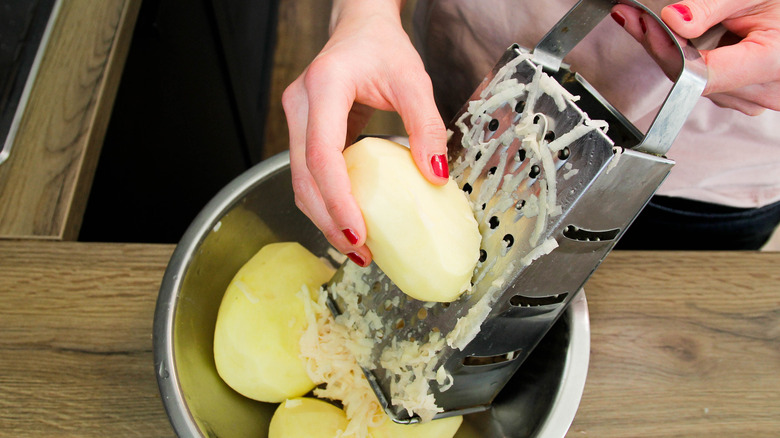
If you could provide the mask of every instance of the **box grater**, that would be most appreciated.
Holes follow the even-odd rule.
[[[606,0],[580,0],[530,52],[516,45],[509,48],[449,126],[448,152],[451,175],[469,198],[483,238],[472,290],[452,303],[427,303],[408,298],[374,264],[364,269],[347,261],[327,286],[331,309],[343,323],[350,314],[354,331],[366,347],[359,361],[384,408],[394,421],[406,423],[485,410],[561,314],[667,176],[674,163],[664,156],[706,84],[706,68],[697,50],[671,32],[656,15],[635,1],[623,1],[650,14],[670,41],[671,53],[679,72],[651,127],[643,135],[584,80],[562,63],[563,57],[619,3]]]

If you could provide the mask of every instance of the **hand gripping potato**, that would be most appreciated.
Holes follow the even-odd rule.
[[[366,244],[371,251],[376,264],[404,293],[416,299],[424,301],[451,302],[470,287],[470,281],[479,256],[481,236],[467,198],[452,179],[445,186],[437,186],[427,181],[416,166],[408,148],[388,140],[368,137],[348,147],[343,153],[351,183],[352,193],[360,206],[367,229]]]
[[[298,294],[304,286],[311,292],[316,292],[333,274],[333,269],[298,243],[288,242],[266,245],[241,268],[228,286],[220,307],[215,328],[214,345],[214,354],[217,371],[222,379],[235,390],[245,396],[260,401],[277,403],[293,397],[302,396],[315,386],[307,374],[304,363],[300,356],[299,341],[305,327],[304,305]]]

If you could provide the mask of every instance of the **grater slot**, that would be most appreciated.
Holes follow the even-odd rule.
[[[591,242],[610,241],[616,239],[620,233],[621,229],[614,229],[599,231],[589,230],[573,225],[569,225],[562,231],[565,238],[582,242]]]

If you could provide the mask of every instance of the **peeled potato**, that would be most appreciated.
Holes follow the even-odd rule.
[[[245,396],[260,401],[277,403],[286,399],[303,395],[313,388],[314,384],[309,378],[300,355],[299,341],[306,324],[304,304],[298,293],[304,285],[311,291],[315,291],[333,275],[333,269],[297,242],[267,244],[241,268],[228,286],[219,309],[214,336],[214,356],[217,370],[221,378],[236,391]]]
[[[367,228],[366,243],[380,269],[407,295],[422,301],[451,302],[467,289],[479,256],[481,236],[467,198],[451,179],[445,186],[436,186],[427,181],[416,166],[408,148],[388,140],[368,137],[348,147],[343,153],[351,183],[352,193],[360,206]]]
[[[458,430],[462,422],[462,415],[435,420],[425,423],[406,425],[395,423],[389,419],[378,427],[369,429],[369,435],[373,438],[452,438]]]
[[[279,406],[272,417],[269,428],[268,438],[333,438],[337,436],[338,431],[345,431],[348,421],[343,410],[324,401],[313,398],[302,397],[289,400]]]

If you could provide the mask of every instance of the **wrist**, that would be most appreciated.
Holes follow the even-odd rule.
[[[330,18],[329,33],[331,36],[339,26],[345,22],[355,20],[363,20],[371,16],[381,15],[387,18],[400,22],[400,14],[406,0],[334,0]]]

